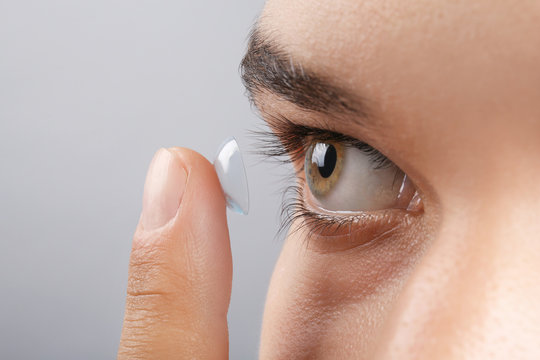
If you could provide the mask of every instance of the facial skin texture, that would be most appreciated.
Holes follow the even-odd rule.
[[[306,242],[305,233],[297,232],[287,237],[270,285],[264,317],[260,355],[264,359],[539,359],[540,330],[540,203],[540,43],[540,3],[535,1],[443,1],[269,0],[259,22],[259,31],[276,43],[298,63],[369,104],[369,121],[345,116],[338,121],[330,113],[307,111],[269,92],[257,93],[254,100],[264,117],[283,115],[307,125],[330,123],[334,130],[364,140],[385,154],[412,179],[422,197],[424,211],[395,232],[364,245],[344,249],[330,239],[318,238]]]

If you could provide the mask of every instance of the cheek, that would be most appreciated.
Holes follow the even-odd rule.
[[[359,354],[365,354],[367,359],[378,331],[386,316],[386,310],[393,301],[411,267],[421,250],[419,242],[411,241],[411,237],[402,234],[387,238],[369,245],[337,252],[320,252],[320,247],[306,242],[300,233],[288,236],[274,272],[268,295],[264,318],[261,343],[261,359],[317,358],[358,358]],[[312,239],[309,241],[321,241],[321,239]]]

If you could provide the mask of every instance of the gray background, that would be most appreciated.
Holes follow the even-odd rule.
[[[238,76],[238,64],[244,51],[249,30],[262,8],[263,0],[146,1],[136,0],[2,0],[0,7],[0,359],[110,359],[115,357],[121,330],[131,236],[139,216],[145,173],[154,152],[161,146],[183,146],[193,148],[211,159],[220,142],[229,135],[236,135],[242,147],[248,149],[254,146],[246,131],[261,122],[253,115]],[[274,237],[278,222],[279,178],[271,165],[258,164],[259,158],[248,156],[248,175],[251,189],[252,211],[248,218],[229,214],[234,262],[233,296],[230,311],[231,359],[252,359],[256,357],[265,295],[272,268],[281,245]]]

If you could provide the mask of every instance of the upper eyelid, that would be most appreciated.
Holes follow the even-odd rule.
[[[333,141],[341,143],[347,146],[354,147],[368,154],[376,165],[376,169],[382,169],[391,166],[395,166],[395,164],[385,155],[376,148],[365,142],[350,136],[335,131],[314,127],[306,126],[314,133],[310,136],[315,140],[324,141]]]
[[[315,140],[324,141],[333,141],[341,143],[345,146],[349,146],[357,149],[363,152],[368,155],[375,169],[384,169],[395,165],[392,161],[377,149],[370,145],[364,142],[348,136],[341,134],[333,132],[329,132],[328,137],[320,138],[316,136],[314,138]],[[325,132],[324,129],[320,131]]]
[[[295,123],[283,117],[272,117],[273,121],[266,121],[272,131],[264,131],[254,132],[259,141],[260,149],[257,153],[265,157],[285,163],[292,163],[297,177],[301,177],[304,170],[304,161],[307,150],[313,141],[331,141],[338,142],[346,146],[354,147],[365,153],[371,161],[375,169],[383,169],[394,166],[397,167],[392,160],[387,157],[377,149],[367,143],[350,136],[332,130],[309,126]]]

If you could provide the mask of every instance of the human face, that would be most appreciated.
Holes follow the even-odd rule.
[[[282,131],[277,119],[288,119],[292,124],[332,131],[370,144],[406,173],[419,199],[415,206],[355,212],[361,220],[348,224],[349,232],[331,235],[327,226],[324,234],[316,231],[294,231],[314,224],[302,216],[295,217],[270,284],[263,324],[260,354],[262,359],[350,359],[539,358],[540,327],[540,219],[540,139],[540,3],[532,1],[510,2],[477,1],[471,2],[439,1],[269,0],[257,26],[260,38],[280,51],[281,60],[290,59],[292,87],[282,80],[253,85],[253,100],[272,128]],[[306,149],[286,148],[293,152],[301,203],[320,213],[306,180],[303,157]],[[306,74],[323,88],[312,89],[302,76]],[[366,185],[359,181],[348,193],[352,197]],[[321,101],[302,102],[302,90]],[[271,72],[277,67],[259,66],[254,73]],[[330,216],[349,218],[339,211]]]

